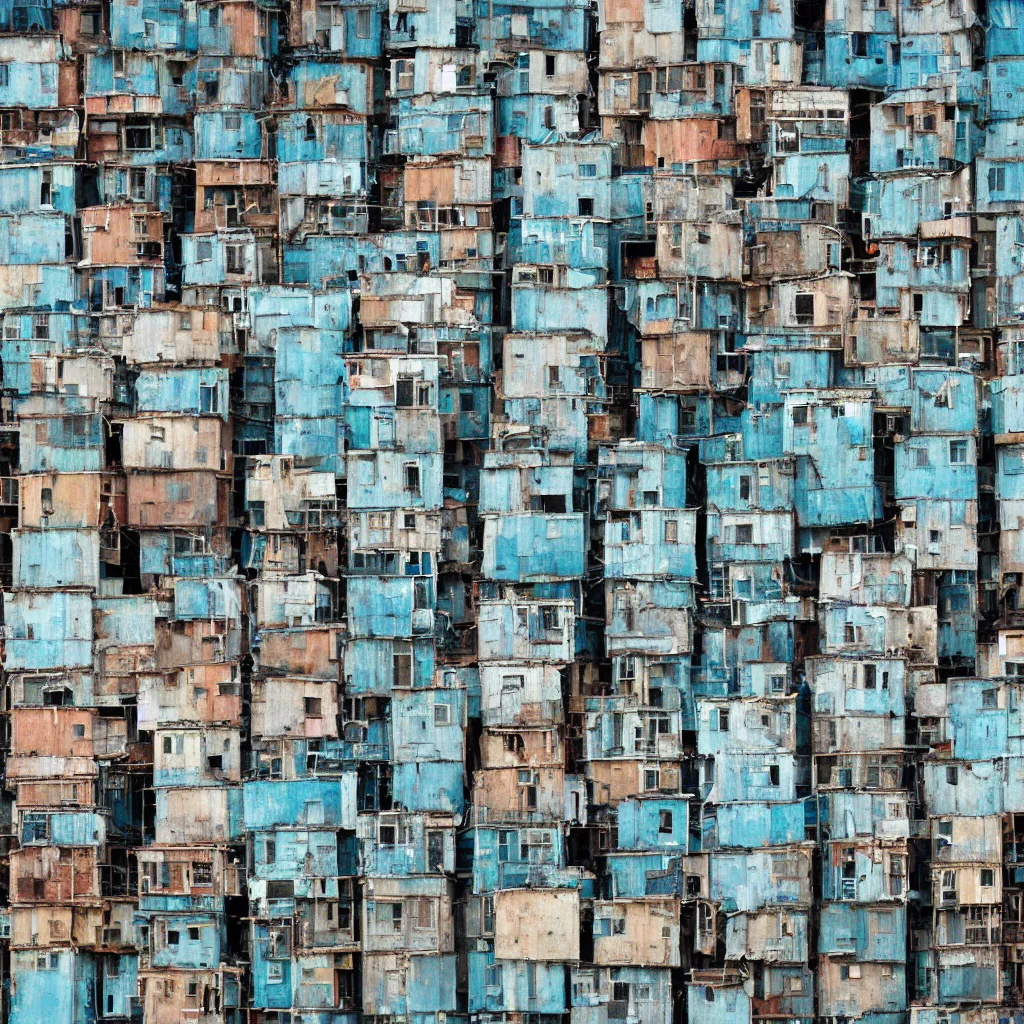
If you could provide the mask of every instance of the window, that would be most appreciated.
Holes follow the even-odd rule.
[[[587,197],[580,197],[578,200],[578,215],[581,217],[588,217],[593,216],[594,208],[594,199]]]
[[[966,440],[949,441],[949,460],[950,464],[961,465],[967,464],[968,458],[968,444]]]
[[[809,424],[809,407],[805,405],[793,406],[793,422],[794,426],[800,426]]]
[[[224,121],[224,127],[226,131],[233,132],[238,132],[241,127],[241,116],[238,114],[225,114]]]
[[[665,810],[663,809],[659,811],[659,834],[665,834],[670,835],[673,831],[673,815],[671,810]]]
[[[446,726],[451,724],[451,706],[447,704],[435,704],[433,710],[434,726]]]
[[[402,928],[402,904],[397,902],[393,903],[387,902],[377,902],[376,907],[376,917],[378,924],[384,926],[384,929],[394,932],[400,932]]]
[[[411,654],[401,653],[393,654],[393,685],[398,688],[409,688],[412,684],[412,658]]]
[[[304,697],[304,709],[305,717],[310,718],[318,718],[322,717],[322,698],[316,697]]]
[[[7,88],[10,84],[10,62],[5,62],[0,64],[0,88]]]
[[[225,246],[226,258],[226,269],[228,273],[239,274],[244,272],[245,266],[244,255],[245,245],[234,244]]]
[[[514,844],[516,832],[502,831],[498,835],[498,859],[499,863],[504,863],[513,859]]]
[[[665,520],[663,525],[664,535],[664,542],[674,544],[678,542],[678,520]]]
[[[125,130],[125,147],[129,150],[153,150],[153,133],[151,124],[147,122],[126,123]]]
[[[751,493],[751,478],[748,476],[741,476],[739,483],[739,491],[741,500],[749,501]]]
[[[944,903],[955,903],[957,899],[957,872],[954,870],[943,870],[941,878],[941,901]]]
[[[432,899],[422,897],[417,900],[417,927],[421,929],[432,929],[434,926],[434,904]]]
[[[994,886],[994,873],[993,869],[981,869],[980,876],[980,883],[981,887],[989,888]]]
[[[795,297],[795,317],[797,325],[809,326],[813,326],[814,322],[814,297],[813,293],[798,293]]]
[[[102,31],[102,15],[100,11],[96,10],[82,10],[80,31],[83,36],[94,36],[99,35]]]
[[[753,529],[752,524],[737,524],[735,530],[735,543],[738,545],[748,545],[753,543]]]
[[[725,709],[717,709],[717,731],[722,732],[729,732],[729,711]]]
[[[671,235],[670,240],[671,254],[675,256],[682,256],[683,236],[682,223],[673,223],[671,226]]]
[[[414,463],[407,463],[404,467],[404,485],[407,490],[418,493],[420,489],[420,470],[418,464]]]
[[[371,8],[357,8],[355,12],[356,20],[356,37],[362,39],[368,39],[371,35]]]
[[[889,895],[894,896],[901,896],[905,888],[904,881],[905,872],[904,863],[902,858],[893,854],[890,858],[889,873]]]
[[[196,262],[210,261],[212,258],[212,239],[198,239],[196,242]]]
[[[411,91],[414,87],[414,60],[396,60],[395,65],[396,91],[403,92]]]
[[[596,164],[580,164],[577,169],[578,177],[595,177],[597,172]]]
[[[545,54],[545,77],[553,77],[556,73],[556,54]]]
[[[395,403],[397,408],[411,408],[414,404],[414,378],[410,377],[399,377],[396,382],[395,387]]]
[[[561,609],[557,606],[548,605],[540,607],[541,625],[542,630],[546,633],[555,630],[561,630]]]
[[[215,385],[201,385],[199,390],[200,394],[200,412],[206,414],[215,414],[219,413],[219,388]]]
[[[946,769],[946,781],[948,785],[954,786],[958,785],[958,766],[948,766]]]
[[[993,167],[988,169],[988,187],[990,192],[1003,192],[1005,189],[1005,167]]]

